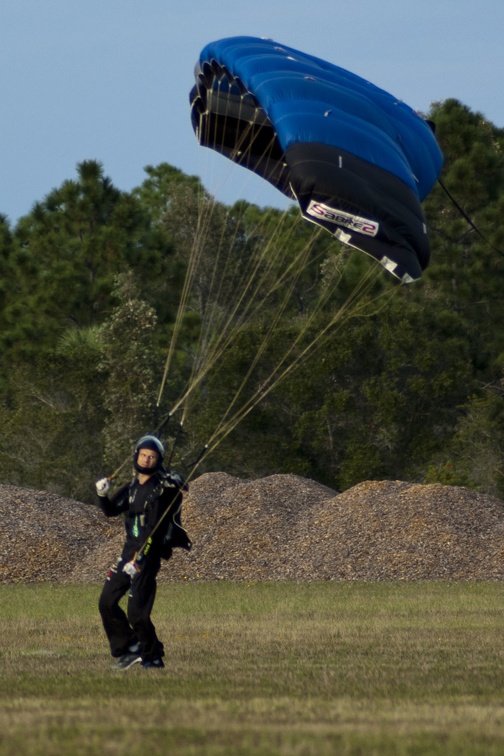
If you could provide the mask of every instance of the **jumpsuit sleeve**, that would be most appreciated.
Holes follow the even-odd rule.
[[[112,497],[104,496],[100,496],[98,497],[100,508],[106,517],[114,517],[119,515],[128,510],[129,502],[128,503],[129,494],[129,484],[126,484],[119,489]]]

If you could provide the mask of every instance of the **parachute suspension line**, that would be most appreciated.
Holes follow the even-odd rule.
[[[238,228],[236,225],[234,233],[234,238],[230,241],[227,258],[224,265],[224,270],[220,277],[220,282],[218,285],[217,295],[213,297],[213,304],[210,304],[208,312],[201,313],[208,316],[203,318],[203,327],[200,332],[199,345],[196,351],[197,355],[193,365],[192,375],[189,386],[195,381],[195,377],[200,371],[200,365],[205,361],[205,356],[209,350],[209,344],[211,344],[211,336],[212,330],[215,326],[215,322],[218,317],[218,305],[222,283],[226,278],[231,261],[231,251],[234,245]],[[215,288],[215,282],[217,278],[220,264],[221,252],[225,242],[225,237],[227,229],[227,216],[228,218],[232,210],[228,209],[226,218],[226,222],[222,224],[220,243],[217,248],[216,255],[212,269],[212,275],[209,290],[209,299]],[[204,236],[196,241],[196,245],[200,247],[198,258],[200,257],[206,240]],[[218,79],[218,94],[220,94],[220,88],[223,77],[221,76],[227,72],[222,71]],[[217,129],[215,126],[214,135],[214,147],[217,146]],[[208,371],[203,367],[203,376]],[[226,112],[224,124],[227,120],[227,114]],[[242,103],[243,97],[240,101],[240,109]],[[225,125],[222,133],[225,133]],[[210,218],[207,225],[210,226]],[[207,119],[207,124],[211,120]]]
[[[483,234],[468,215],[466,213],[450,192],[442,180],[438,177],[438,183],[454,206],[469,225],[484,242],[495,252],[504,257],[504,252],[493,245]]]
[[[221,258],[221,253],[225,243],[228,211],[220,232],[220,239],[215,252],[215,258],[211,270],[211,276],[206,297],[205,299],[203,293],[200,297],[200,305],[202,321],[196,349],[196,355],[193,363],[189,385],[193,382],[195,377],[199,372],[206,353],[208,349],[208,345],[211,334],[211,326],[218,317],[216,302],[218,301],[218,297],[212,301],[212,293],[215,289]],[[206,247],[207,238],[201,241],[200,260]],[[227,261],[226,260],[224,266],[225,272],[227,269]],[[217,284],[218,291],[220,291],[221,283]],[[221,281],[223,280],[225,273],[221,277]]]
[[[306,265],[303,265],[303,268],[297,270],[295,274],[291,279],[280,305],[276,308],[274,316],[270,320],[266,333],[261,340],[261,342],[241,382],[220,422],[214,432],[213,437],[217,434],[222,426],[224,426],[227,418],[240,397],[262,357],[269,345],[270,339],[282,317],[288,305],[291,300],[294,289],[299,280],[299,276]],[[313,241],[304,247],[298,256],[298,259],[301,255],[306,259],[308,257]],[[263,303],[262,301],[257,308],[259,310]],[[275,290],[276,287],[271,290],[271,293]]]
[[[240,329],[246,321],[257,314],[267,299],[292,275],[292,281],[283,304],[278,310],[275,322],[278,321],[289,300],[292,290],[299,278],[300,273],[306,268],[308,251],[318,236],[323,234],[323,230],[318,228],[304,248],[292,259],[288,259],[291,235],[295,233],[298,223],[302,225],[303,219],[298,215],[297,222],[289,227],[289,234],[283,239],[283,247],[275,244],[275,235],[271,236],[268,244],[260,248],[262,253],[251,271],[247,268],[242,278],[245,284],[244,289],[250,288],[250,282],[256,278],[257,269],[265,259],[271,263],[269,267],[274,268],[275,256],[268,254],[270,246],[281,251],[276,256],[278,265],[281,265],[282,274],[273,276],[267,265],[254,292],[254,296],[251,295],[238,322],[233,325],[234,317],[240,304],[235,304],[234,310],[228,319],[217,331],[219,337],[212,345],[212,352],[200,369],[198,375],[193,375],[192,380],[182,397],[175,404],[170,412],[171,416],[183,405],[185,418],[189,397],[240,332]],[[245,385],[249,377],[247,373],[226,414],[227,416]],[[256,305],[257,292],[264,283],[269,283],[269,288]],[[268,338],[266,338],[254,362],[254,366],[268,345]],[[282,224],[276,226],[277,235],[281,234]],[[274,332],[274,322],[269,329],[269,333]],[[241,293],[239,303],[244,298],[245,294]],[[282,216],[282,222],[287,214],[287,210]],[[202,454],[207,454],[205,449]]]
[[[212,277],[209,288],[209,293],[214,303],[210,307],[205,326],[208,334],[218,324],[219,318],[224,323],[221,303],[224,299],[229,302],[231,292],[243,292],[242,297],[235,306],[227,321],[230,322],[240,307],[243,299],[246,295],[247,289],[242,282],[246,282],[249,286],[254,281],[258,268],[263,263],[261,259],[256,262],[254,267],[245,267],[240,279],[230,273],[231,266],[234,261],[233,257],[239,228],[238,221],[235,225],[233,235],[229,240],[225,239],[229,217],[232,212],[229,208],[226,217],[226,222],[222,230],[220,244],[217,253],[216,261],[213,266]],[[223,270],[219,272],[219,266],[221,255],[221,249],[227,240],[228,254],[224,262]],[[228,291],[224,292],[225,283],[229,278]],[[264,250],[262,258],[267,254]],[[234,270],[238,273],[238,266]],[[215,280],[219,278],[217,285]],[[224,327],[225,333],[228,328]]]
[[[245,100],[251,97],[249,92],[227,71],[216,64],[214,72],[214,82],[217,86],[208,90],[208,97],[205,110],[200,116],[200,131],[204,134],[203,141],[209,148],[222,154],[230,153],[229,157],[236,163],[248,166],[248,162],[245,158],[259,134],[261,127],[258,108],[254,108],[254,114],[252,119],[244,113],[246,106]],[[228,111],[224,103],[229,90],[233,85],[240,93],[239,102],[237,112],[232,114],[235,125],[235,137],[232,146],[225,142],[225,138],[228,128]],[[201,123],[204,119],[205,125],[202,130]],[[225,85],[223,98],[222,91],[223,85]],[[244,145],[248,145],[244,152]],[[268,148],[272,150],[272,145]]]
[[[184,315],[187,308],[187,304],[192,287],[193,279],[197,269],[198,260],[201,253],[202,246],[201,239],[205,238],[206,223],[205,222],[205,216],[198,214],[194,238],[189,257],[188,266],[185,278],[173,331],[161,381],[156,404],[159,407],[176,346],[181,329]]]
[[[200,112],[199,131],[205,135],[200,141],[211,149],[225,155],[233,162],[253,171],[256,160],[262,164],[271,164],[270,175],[263,174],[268,181],[275,172],[273,153],[278,139],[272,123],[259,105],[254,95],[244,86],[242,82],[225,67],[213,61],[211,67],[213,75],[213,85],[207,89],[207,99],[204,112]],[[233,145],[226,138],[230,115],[226,100],[229,96],[230,90],[234,90],[233,97],[232,116],[235,136]],[[264,127],[273,134],[261,150],[255,150],[257,157],[253,159],[254,150],[263,138]],[[206,123],[202,129],[202,121]]]
[[[188,262],[188,266],[180,299],[175,323],[171,338],[157,400],[157,406],[160,405],[166,382],[185,314],[187,310],[188,301],[193,288],[194,278],[197,272],[199,263],[204,250],[208,232],[217,203],[202,190],[198,206],[199,210]]]
[[[218,85],[216,93],[213,88],[208,90],[207,112],[212,112],[213,99],[216,99],[216,112],[219,112],[219,99],[221,95],[221,86],[222,76],[218,78]],[[213,150],[218,144],[218,119],[215,117],[213,124],[213,134],[210,134],[211,123],[212,119],[208,117],[207,122],[207,141]],[[227,114],[224,115],[227,122]]]
[[[268,380],[258,389],[253,397],[236,413],[220,438],[214,434],[211,441],[217,440],[211,448],[213,450],[236,426],[261,401],[307,358],[310,354],[323,340],[327,333],[338,323],[342,323],[345,312],[349,307],[348,301],[329,322],[324,329],[320,332],[288,363],[287,360],[301,343],[303,337],[308,329],[308,326],[295,340],[292,346],[286,353],[272,372]],[[314,319],[315,315],[310,321]]]
[[[194,389],[206,375],[228,346],[230,340],[234,339],[233,332],[240,328],[249,315],[250,306],[269,275],[268,264],[272,271],[275,265],[275,256],[269,255],[270,247],[274,245],[274,238],[270,237],[268,245],[262,248],[262,254],[251,258],[251,265],[244,269],[241,280],[234,284],[234,290],[242,292],[226,321],[223,321],[221,328],[217,329],[215,325],[215,318],[211,311],[218,316],[221,285],[201,331],[200,338],[189,387],[173,408],[172,412],[185,402]],[[191,267],[186,278],[186,285],[177,316],[178,323],[182,323],[182,315],[187,305],[187,297],[193,277],[193,268]],[[206,234],[199,231],[194,238],[192,262],[200,260]],[[175,337],[171,343],[163,380],[158,399],[160,401],[176,339]],[[224,283],[231,262],[234,243],[229,243],[228,254],[223,274],[220,279]],[[261,268],[264,268],[263,278],[255,285],[255,294],[249,294]],[[217,262],[213,265],[212,284],[217,276],[218,266]],[[226,229],[223,228],[218,253],[219,257]],[[204,224],[199,223],[197,228],[208,228],[210,221]],[[212,342],[212,331],[220,334]],[[233,326],[234,320],[240,312],[240,320]],[[276,230],[278,235],[281,230],[281,223]],[[249,304],[245,307],[244,303],[247,296]],[[179,326],[173,336],[178,337]],[[251,122],[247,128],[252,128],[255,122]],[[246,135],[242,134],[242,140],[246,140]],[[272,150],[271,143],[266,149]],[[282,284],[278,280],[277,287]],[[286,217],[287,209],[282,219]],[[235,236],[238,230],[236,225]]]
[[[159,408],[169,371],[182,325],[195,274],[203,251],[207,230],[210,226],[212,213],[218,203],[212,202],[207,202],[204,197],[206,213],[198,213],[197,225],[191,250],[190,259],[175,323],[165,363],[163,374],[158,393],[156,404]],[[243,142],[247,142],[249,151],[253,141],[258,136],[257,132],[252,139],[248,139],[248,133],[255,125],[257,110],[254,118],[242,135],[235,149],[240,149]],[[203,348],[197,350],[200,357],[206,352],[204,348],[206,335],[204,328],[201,333],[201,342]],[[194,360],[193,373],[198,373],[198,360]],[[211,330],[212,318],[208,318],[207,332]],[[274,137],[266,149],[271,151],[274,141]],[[217,142],[217,130],[215,125],[214,132],[214,142]],[[213,269],[215,278],[218,268],[217,262]],[[240,112],[244,100],[243,93],[240,100]],[[217,310],[217,301],[215,299],[214,310]],[[223,238],[225,232],[224,226],[221,233]],[[222,244],[222,238],[219,246],[219,255]],[[206,119],[208,130],[210,119]],[[209,371],[204,369],[203,376]],[[228,255],[228,264],[232,256]],[[219,91],[221,80],[219,79]],[[190,384],[194,383],[192,378]],[[232,211],[228,210],[228,214]]]
[[[236,412],[231,421],[225,422],[268,345],[269,339],[289,300],[293,289],[300,274],[306,267],[307,250],[302,250],[298,255],[283,266],[283,274],[274,278],[267,291],[255,305],[257,294],[266,281],[271,281],[268,265],[259,280],[238,318],[236,316],[245,298],[257,277],[257,272],[264,257],[272,269],[282,260],[281,254],[273,255],[268,254],[270,245],[276,248],[273,236],[268,244],[264,246],[262,254],[251,271],[248,267],[243,276],[245,285],[230,315],[217,331],[218,336],[212,343],[206,360],[180,400],[173,406],[172,413],[176,411],[182,403],[186,405],[188,398],[231,344],[246,322],[259,311],[269,296],[284,283],[285,279],[294,271],[292,282],[285,295],[283,306],[278,308],[277,314],[255,358],[218,427],[212,435],[212,442],[220,435],[223,439],[240,421],[265,395],[264,390],[260,391],[252,402],[246,403],[241,411]],[[332,290],[328,289],[325,299],[321,300],[320,307],[331,296]],[[198,462],[209,453],[209,444],[207,444]],[[317,236],[323,233],[323,229],[317,228]],[[280,378],[272,384],[270,391],[279,382]],[[286,249],[290,236],[284,244]],[[294,233],[296,228],[292,227],[290,231]],[[271,375],[274,377],[279,368]],[[303,222],[299,215],[298,222]],[[318,315],[316,310],[312,317]],[[213,443],[212,451],[217,444]],[[277,231],[280,235],[280,225]],[[308,247],[314,241],[310,241]],[[310,325],[308,321],[306,328]]]
[[[308,249],[301,251],[294,261],[288,258],[288,250],[275,243],[275,234],[270,237],[267,244],[261,246],[261,254],[251,256],[240,277],[233,285],[234,293],[239,292],[229,315],[225,316],[219,303],[232,259],[234,243],[228,244],[228,255],[225,261],[223,275],[218,275],[222,247],[225,241],[226,229],[222,226],[221,237],[211,274],[210,293],[217,285],[217,294],[202,313],[203,321],[190,382],[182,396],[173,406],[170,416],[182,406],[184,419],[187,413],[189,400],[196,389],[240,333],[247,322],[257,314],[266,301],[292,276],[285,292],[282,303],[275,311],[275,315],[255,356],[225,414],[193,468],[231,432],[241,419],[295,367],[322,337],[326,329],[320,334],[288,366],[287,361],[294,349],[299,350],[299,345],[319,310],[314,312],[291,348],[273,371],[270,377],[240,409],[231,414],[267,347],[271,337],[286,308],[302,270],[306,267],[309,256]],[[197,268],[208,242],[206,234],[210,226],[210,215],[216,206],[214,202],[208,214],[198,213],[198,222],[191,254],[174,336],[178,336]],[[235,150],[242,165],[247,165],[249,152],[262,129],[262,124],[257,123],[257,109],[251,122],[237,135]],[[172,339],[161,390],[159,396],[160,400],[176,339]],[[264,149],[264,156],[271,153],[275,140],[275,134]],[[218,131],[214,120],[213,143],[217,143]],[[271,276],[271,272],[279,269],[283,271],[281,276]],[[276,235],[280,236],[281,228],[279,224],[276,229]],[[239,102],[240,114],[243,103],[243,94]],[[212,119],[206,118],[207,129]],[[243,144],[248,145],[242,153]],[[209,209],[209,202],[203,209]],[[283,260],[287,261],[280,267]]]
[[[251,287],[257,279],[260,267],[265,258],[273,267],[274,257],[267,255],[269,248],[273,242],[273,236],[267,245],[263,248],[259,257],[252,266],[246,269],[241,280],[243,287],[240,291],[239,283],[235,287],[238,292],[237,298],[227,316],[214,331],[213,339],[209,338],[207,355],[200,365],[198,373],[194,375],[191,382],[183,395],[173,407],[172,413],[180,406],[201,382],[230,346],[239,333],[241,328],[259,311],[269,297],[282,283],[292,266],[284,265],[284,273],[278,277],[257,303],[258,293],[262,285],[271,279],[269,268],[266,266],[264,273],[255,284],[255,288]]]
[[[200,211],[198,215],[196,228],[189,258],[189,262],[175,324],[167,356],[163,375],[157,399],[157,406],[160,405],[171,363],[178,339],[192,286],[194,277],[204,248],[204,242],[206,238],[206,232],[210,226],[212,214],[217,202],[208,200],[204,192],[202,200],[199,204]],[[213,145],[217,147],[217,119],[215,119]],[[209,93],[209,106],[214,95],[213,89]],[[206,119],[206,130],[210,129],[210,119]],[[220,93],[221,76],[217,94],[217,98]],[[203,209],[208,212],[201,212],[201,205],[203,201]]]
[[[334,326],[343,324],[343,315],[350,317],[354,314],[359,314],[359,303],[365,294],[370,290],[381,271],[373,267],[361,281],[347,300],[327,323],[323,329],[303,348],[300,343],[316,317],[317,312],[312,313],[303,331],[297,336],[292,345],[273,370],[270,376],[229,420],[226,424],[214,432],[206,444],[204,451],[197,460],[198,464],[208,455],[214,451],[217,447],[255,407],[260,402],[292,372],[304,362],[313,351],[321,346],[334,335]],[[300,350],[288,364],[287,359],[296,351],[299,346]],[[331,297],[335,287],[331,287],[327,293],[327,300]],[[194,465],[191,475],[195,473],[196,465]],[[355,312],[350,311],[355,305]]]

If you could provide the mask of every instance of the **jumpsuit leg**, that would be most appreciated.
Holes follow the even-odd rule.
[[[142,571],[132,580],[128,603],[128,619],[140,642],[142,659],[147,662],[164,656],[164,648],[162,642],[158,639],[155,627],[150,616],[153,608],[157,587],[156,578],[160,565],[159,560],[151,560],[147,559]]]
[[[131,626],[125,613],[119,605],[120,601],[130,588],[131,582],[129,576],[122,571],[124,560],[120,561],[110,569],[103,587],[98,603],[104,629],[108,639],[112,656],[116,658],[128,652],[129,647],[138,642],[138,638],[134,630]]]

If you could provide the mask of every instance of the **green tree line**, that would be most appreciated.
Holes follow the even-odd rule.
[[[94,480],[105,473],[128,477],[132,444],[139,434],[161,427],[171,463],[187,476],[220,469],[245,478],[292,472],[342,490],[367,479],[401,479],[469,486],[504,497],[504,341],[502,288],[504,237],[504,132],[455,99],[433,105],[429,114],[445,157],[442,182],[481,233],[475,231],[439,185],[424,202],[432,249],[430,264],[421,281],[403,287],[361,252],[351,252],[301,219],[295,207],[285,213],[239,201],[230,207],[215,201],[198,180],[167,164],[146,167],[146,180],[131,193],[118,190],[96,160],[79,163],[75,177],[55,188],[14,225],[0,217],[0,479],[3,483],[44,489],[92,502]]]

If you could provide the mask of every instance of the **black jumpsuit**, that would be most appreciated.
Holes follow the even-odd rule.
[[[164,648],[156,633],[151,617],[157,586],[156,578],[160,568],[161,558],[168,559],[174,547],[191,549],[191,542],[181,523],[182,491],[188,489],[183,480],[177,473],[169,473],[162,468],[141,485],[137,479],[121,489],[110,499],[106,496],[99,497],[101,507],[107,518],[123,514],[125,518],[126,538],[120,558],[109,570],[99,601],[99,610],[113,657],[120,657],[139,641],[142,661],[151,661],[164,655]],[[139,560],[140,571],[132,578],[122,570],[126,563],[133,560],[143,546],[143,553]],[[119,605],[120,600],[128,592],[127,615]],[[148,541],[150,535],[162,517],[161,523]]]

